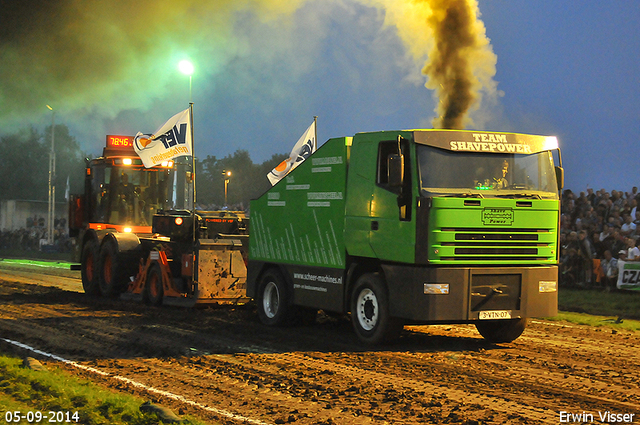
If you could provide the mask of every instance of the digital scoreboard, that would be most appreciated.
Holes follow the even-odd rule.
[[[124,149],[129,150],[133,149],[133,143],[134,139],[132,136],[114,135],[106,135],[106,149],[112,149],[117,150]]]

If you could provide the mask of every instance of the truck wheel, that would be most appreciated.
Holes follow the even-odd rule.
[[[144,301],[149,305],[158,306],[162,305],[163,299],[163,282],[162,273],[159,265],[156,263],[151,266],[147,275],[143,296]]]
[[[107,240],[102,246],[100,250],[99,275],[99,288],[102,296],[113,298],[117,297],[122,291],[126,283],[126,278],[124,268],[119,264],[117,254],[117,248],[112,240]]]
[[[98,258],[97,245],[94,239],[86,242],[82,250],[81,265],[81,278],[84,291],[87,295],[94,296],[99,296],[100,292],[97,269]]]
[[[488,341],[494,343],[506,343],[511,342],[519,337],[523,332],[526,326],[527,318],[518,318],[520,319],[500,320],[477,321],[475,325],[479,333]]]
[[[370,273],[361,276],[357,281],[354,287],[351,298],[351,316],[352,324],[357,335],[362,342],[370,345],[374,345],[392,341],[398,338],[403,328],[403,323],[399,319],[391,317],[389,313],[389,305],[386,287],[383,279],[379,273]]]
[[[283,326],[289,322],[289,315],[291,308],[288,303],[288,297],[286,284],[284,279],[279,271],[275,269],[271,269],[264,273],[261,279],[256,300],[259,319],[264,324],[271,326]]]

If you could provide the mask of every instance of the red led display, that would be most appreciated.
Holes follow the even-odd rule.
[[[106,147],[113,149],[129,149],[133,148],[133,142],[134,138],[130,136],[114,135],[106,135]]]

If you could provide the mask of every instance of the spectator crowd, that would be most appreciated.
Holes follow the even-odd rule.
[[[27,220],[26,227],[15,230],[8,230],[0,231],[0,250],[35,251],[42,250],[42,246],[47,240],[47,229],[44,218],[40,217],[35,217]],[[54,243],[53,247],[46,246],[48,250],[52,250],[58,252],[71,252],[73,245],[73,240],[69,237],[66,219],[56,219],[54,225]]]
[[[612,190],[610,194],[604,189],[595,192],[590,188],[578,195],[569,190],[563,191],[561,209],[560,258],[560,285],[569,286],[601,288],[607,290],[615,288],[618,278],[618,260],[627,261],[640,261],[640,250],[637,245],[640,235],[640,212],[637,207],[640,200],[640,195],[636,186],[629,192]]]

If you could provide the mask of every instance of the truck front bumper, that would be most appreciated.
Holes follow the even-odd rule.
[[[395,265],[383,265],[388,285],[391,315],[414,323],[463,322],[471,322],[476,320],[525,317],[548,317],[557,315],[557,292],[558,266],[521,267],[426,267]]]

